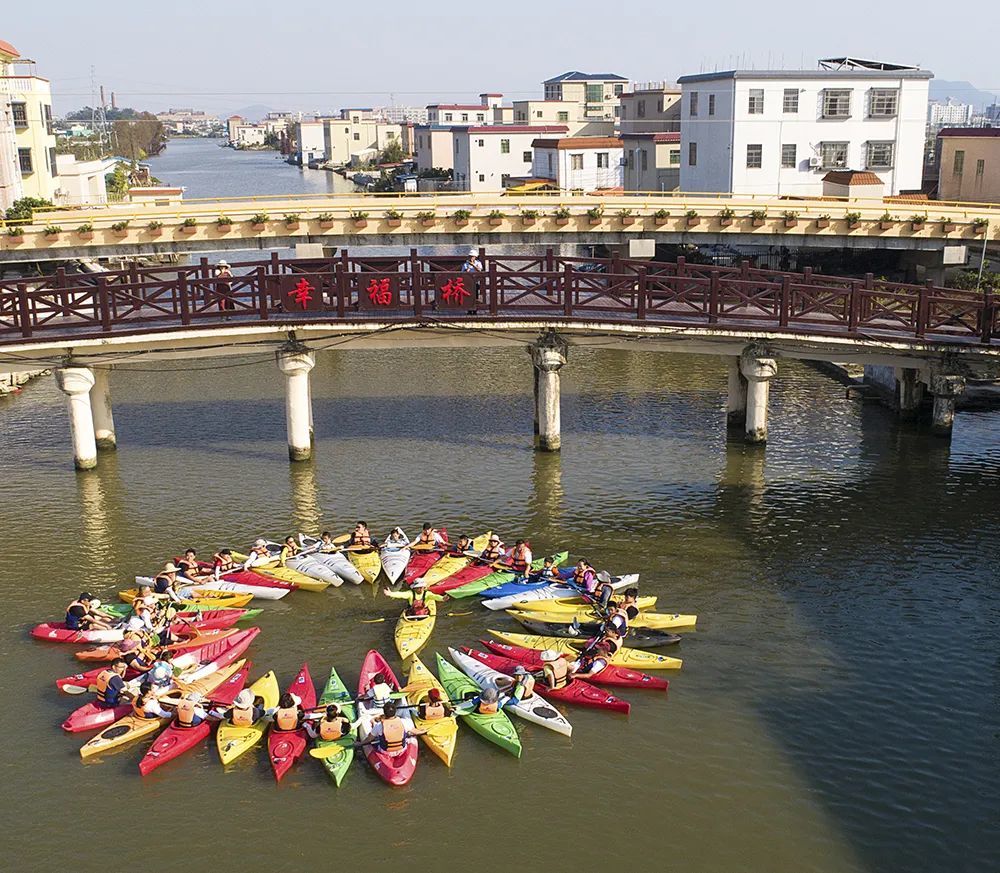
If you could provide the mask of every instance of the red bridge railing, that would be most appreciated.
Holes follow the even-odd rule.
[[[92,275],[70,274],[63,270],[41,279],[0,281],[0,342],[71,339],[253,322],[306,322],[313,319],[350,321],[408,319],[434,320],[511,319],[635,322],[679,326],[712,325],[749,332],[770,329],[813,335],[944,341],[963,345],[1000,342],[1000,309],[993,295],[925,285],[908,285],[874,280],[760,270],[746,263],[733,267],[609,259],[561,258],[550,252],[537,256],[492,256],[484,259],[482,271],[462,272],[460,258],[418,255],[415,251],[405,256],[295,260],[277,258],[234,264],[232,277],[219,277],[207,262],[181,267],[138,267]]]

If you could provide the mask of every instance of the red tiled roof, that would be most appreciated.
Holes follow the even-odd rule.
[[[558,139],[535,139],[531,146],[539,148],[572,149],[593,149],[600,148],[604,149],[615,148],[621,148],[623,144],[621,139],[614,137],[567,137]]]
[[[1000,128],[944,128],[938,133],[938,137],[1000,137]]]
[[[657,143],[680,143],[680,132],[662,132],[653,134],[653,141]]]
[[[15,58],[20,58],[20,53],[11,44],[3,40],[0,40],[0,52],[11,56]]]
[[[835,184],[848,185],[884,185],[883,181],[875,173],[868,171],[844,170],[835,170],[827,173],[822,179],[823,182],[830,182]]]

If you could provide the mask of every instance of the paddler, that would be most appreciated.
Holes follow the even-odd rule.
[[[579,654],[577,658],[569,664],[570,673],[576,677],[586,677],[599,675],[609,664],[611,656],[610,645],[605,641],[600,641],[593,648]]]
[[[614,657],[621,649],[624,644],[623,637],[614,626],[605,625],[603,633],[600,639],[592,646],[587,647],[588,650],[595,649],[602,644],[606,644],[607,650],[610,658]]]
[[[143,719],[150,719],[170,717],[172,713],[161,705],[152,687],[148,684],[142,686],[138,697],[133,701],[132,714]]]
[[[484,563],[492,564],[500,560],[504,555],[505,551],[505,547],[498,535],[492,534],[489,539],[487,545],[478,556],[478,560]]]
[[[147,602],[142,599],[136,599],[132,605],[132,613],[128,618],[125,626],[127,631],[156,633],[156,628],[154,624],[152,611]]]
[[[529,543],[522,539],[517,539],[515,545],[509,556],[510,568],[519,577],[524,578],[529,571],[534,558]]]
[[[497,688],[492,685],[487,685],[480,693],[476,699],[475,712],[482,715],[494,715],[498,713],[500,708],[499,695]]]
[[[114,708],[122,704],[124,700],[132,699],[124,679],[127,664],[123,659],[119,658],[111,663],[109,668],[101,671],[96,678],[97,700],[99,706],[106,709]]]
[[[511,699],[518,701],[530,699],[534,695],[535,679],[533,675],[528,671],[524,665],[519,665],[515,668],[514,675],[514,682],[511,691]]]
[[[554,556],[548,556],[543,559],[543,566],[537,570],[530,571],[527,575],[525,581],[530,582],[553,582],[561,580],[556,564],[556,560]]]
[[[248,689],[243,689],[235,698],[231,707],[219,709],[217,708],[210,711],[209,716],[227,721],[235,727],[250,727],[267,714],[262,697],[256,696]]]
[[[423,523],[421,532],[416,539],[409,543],[410,547],[420,546],[427,548],[445,545],[447,541],[443,534],[435,528],[429,523]]]
[[[217,581],[222,575],[236,570],[237,566],[233,558],[231,549],[227,548],[223,548],[213,555],[213,576]]]
[[[543,663],[543,678],[548,688],[552,690],[557,690],[566,686],[570,678],[569,664],[558,652],[551,650],[544,650],[540,656]]]
[[[364,548],[369,548],[373,546],[374,542],[366,521],[357,521],[349,542],[349,546]]]
[[[243,570],[247,570],[256,564],[265,562],[271,559],[272,556],[266,541],[262,538],[257,538],[254,543],[247,558],[242,567]]]
[[[592,596],[596,599],[596,604],[600,610],[607,610],[609,604],[614,593],[614,589],[611,576],[605,571],[601,571],[596,574],[596,585]]]
[[[143,584],[139,586],[137,597],[133,601],[133,611],[137,602],[144,604],[151,609],[155,608],[159,602],[156,596],[154,595],[152,586],[148,584]]]
[[[578,562],[570,580],[573,585],[579,589],[589,594],[593,593],[596,583],[596,576],[594,570],[586,559],[581,558]]]
[[[460,556],[474,554],[474,546],[472,538],[467,535],[463,534],[459,539],[457,543],[450,546],[448,554],[456,557]]]
[[[178,602],[182,599],[177,591],[177,574],[181,569],[172,562],[167,562],[154,579],[153,593],[159,596],[164,597],[174,602]]]
[[[404,532],[401,527],[397,526],[390,533],[382,544],[383,548],[395,550],[399,550],[410,547],[409,539]]]
[[[296,556],[300,552],[300,547],[296,542],[294,536],[287,536],[282,545],[279,557],[279,563],[282,567],[286,566],[286,561]]]
[[[342,713],[337,705],[331,703],[326,708],[321,718],[315,721],[311,719],[306,720],[304,724],[306,730],[312,738],[329,741],[335,741],[350,736],[360,723],[360,719],[354,723]]]
[[[443,719],[452,715],[452,710],[447,701],[443,700],[440,689],[436,688],[430,688],[427,692],[426,698],[419,703],[417,710],[417,714],[420,719],[426,721],[434,721]]]
[[[189,728],[194,727],[204,722],[207,717],[207,712],[199,705],[200,697],[197,693],[187,693],[178,703],[175,710],[174,718],[172,723],[174,727],[183,728]]]
[[[302,725],[305,714],[301,704],[301,698],[289,692],[284,692],[279,699],[278,706],[273,713],[273,729],[281,731],[293,731],[299,729]]]
[[[415,729],[407,731],[405,724],[397,714],[397,707],[395,702],[390,701],[384,704],[382,717],[377,721],[374,739],[384,751],[395,753],[404,749],[407,738],[424,734],[428,731],[422,729]]]
[[[66,607],[65,623],[67,630],[107,629],[111,627],[110,623],[95,612],[100,606],[100,601],[87,592],[83,592]]]
[[[365,694],[363,699],[370,701],[377,706],[381,706],[390,701],[394,691],[392,687],[387,683],[386,678],[382,672],[376,672],[373,676],[368,692]]]
[[[148,673],[152,668],[156,660],[155,652],[151,649],[143,646],[143,639],[142,634],[132,631],[127,631],[119,648],[120,656],[128,668],[140,674]]]
[[[332,534],[328,531],[323,531],[321,535],[319,546],[319,550],[323,552],[330,552],[339,550],[341,546],[335,542]]]
[[[424,578],[418,578],[411,585],[409,589],[398,591],[392,591],[387,587],[382,590],[385,596],[395,599],[406,600],[408,604],[405,611],[408,616],[417,617],[429,615],[428,601],[434,601],[441,602],[449,599],[448,594],[440,595],[429,591]]]

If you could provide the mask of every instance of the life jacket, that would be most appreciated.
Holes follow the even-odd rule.
[[[320,739],[325,740],[337,740],[346,736],[349,729],[349,722],[343,716],[337,716],[331,721],[325,718],[320,721],[318,726]]]
[[[89,608],[82,602],[78,600],[74,600],[66,609],[65,623],[68,630],[79,630],[81,618],[71,614],[70,610],[76,607],[82,607],[85,612],[89,612]]]
[[[480,556],[483,559],[490,561],[494,561],[500,558],[504,552],[504,545],[502,542],[494,546],[488,545],[486,549],[483,550]]]
[[[271,556],[270,551],[266,545],[262,546],[256,546],[251,549],[251,553],[263,558],[267,558]]]
[[[380,683],[371,687],[370,692],[373,701],[379,704],[383,704],[390,699],[393,689],[386,683]]]
[[[577,568],[575,569],[572,577],[575,584],[580,587],[589,588],[587,582],[588,576],[591,580],[594,578],[592,568],[588,567],[583,569]]]
[[[253,704],[245,708],[234,706],[231,711],[230,720],[233,726],[240,727],[251,727],[255,722]]]
[[[275,712],[274,723],[277,729],[283,731],[289,731],[296,730],[299,725],[299,712],[297,707],[280,708]]]
[[[512,569],[516,572],[521,573],[526,572],[529,566],[531,553],[528,545],[523,545],[519,547],[515,547],[510,556]]]
[[[433,528],[430,532],[424,532],[422,531],[418,539],[419,543],[424,544],[432,544],[436,543],[437,533]]]
[[[498,701],[488,702],[480,700],[477,707],[477,711],[481,714],[486,715],[490,715],[498,713],[499,709]]]
[[[110,685],[111,681],[117,674],[111,670],[104,670],[99,673],[95,683],[97,690],[97,697],[100,702],[107,706],[116,706],[118,702],[118,694],[110,691]]]
[[[617,654],[624,644],[622,639],[620,637],[616,639],[609,636],[604,636],[603,641],[607,642],[612,648],[611,655]]]
[[[533,697],[536,680],[532,675],[526,675],[519,678],[518,683],[522,690],[520,697],[520,699],[525,700]]]
[[[546,675],[549,680],[550,688],[555,689],[559,689],[564,687],[568,684],[569,668],[564,658],[560,657],[554,661],[545,663],[545,671]]]
[[[156,594],[164,594],[168,592],[174,584],[167,576],[161,574],[155,577],[153,589]]]
[[[282,546],[281,555],[281,560],[286,560],[289,558],[295,557],[299,551],[298,547],[294,546],[295,545],[290,546],[286,544]]]
[[[175,720],[178,727],[193,727],[196,714],[196,703],[190,700],[182,699],[177,705],[175,713]]]
[[[351,544],[357,546],[371,546],[371,538],[369,533],[360,534],[356,532],[352,534],[352,540]]]
[[[422,718],[428,721],[442,719],[446,717],[447,713],[444,704],[440,702],[428,702],[423,705],[423,713]]]
[[[405,727],[402,721],[397,717],[381,721],[382,729],[382,734],[384,745],[387,751],[393,752],[397,752],[404,748],[405,741]]]
[[[215,554],[213,557],[213,565],[215,569],[221,572],[225,572],[234,568],[236,563],[230,558],[223,558],[220,554]]]
[[[417,595],[415,594],[411,596],[411,603],[407,611],[410,616],[426,616],[430,614],[430,610],[427,604],[424,594]]]
[[[140,699],[138,698],[133,702],[132,709],[132,714],[140,718],[144,719],[159,718],[159,712],[147,712],[145,708],[146,704],[140,703]]]

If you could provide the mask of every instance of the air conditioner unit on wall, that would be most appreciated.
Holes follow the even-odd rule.
[[[809,158],[808,164],[810,169],[818,169],[822,167],[822,158],[814,156]]]

